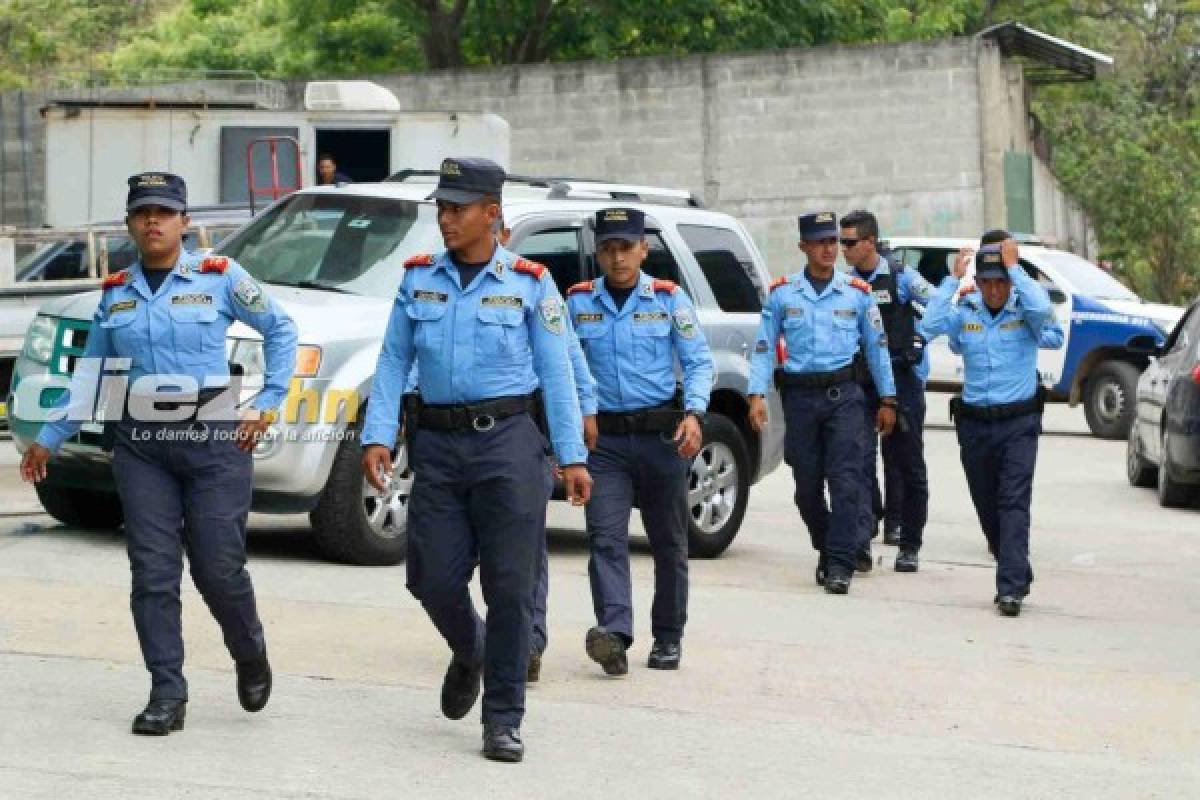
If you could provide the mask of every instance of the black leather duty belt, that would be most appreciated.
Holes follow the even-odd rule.
[[[963,402],[960,396],[952,397],[950,401],[950,416],[952,420],[956,418],[970,419],[980,421],[1000,421],[1036,412],[1041,413],[1044,407],[1044,399],[1040,392],[1034,397],[1024,401],[986,406],[971,405]]]
[[[774,370],[775,385],[780,389],[800,388],[811,389],[826,388],[856,379],[856,370],[853,363],[840,369],[828,372],[814,373],[791,373],[781,369]]]
[[[417,425],[418,429],[446,431],[473,430],[484,433],[494,428],[498,420],[524,413],[532,412],[536,405],[534,395],[522,395],[497,398],[472,404],[452,405],[439,405],[421,404],[417,414]]]
[[[597,428],[600,433],[611,434],[649,433],[675,432],[684,414],[673,402],[632,412],[597,412]]]

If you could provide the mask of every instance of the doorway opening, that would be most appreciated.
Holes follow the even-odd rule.
[[[333,157],[338,172],[351,182],[374,182],[386,179],[390,173],[390,129],[317,129],[316,134],[316,154],[314,158],[314,174],[320,183],[319,175],[316,170],[316,160],[325,154]]]

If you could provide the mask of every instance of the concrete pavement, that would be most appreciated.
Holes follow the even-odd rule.
[[[1020,619],[1002,619],[992,610],[992,567],[971,510],[951,430],[935,429],[927,435],[933,504],[920,573],[900,576],[889,569],[895,549],[875,545],[884,563],[855,581],[847,598],[825,596],[811,581],[815,557],[791,500],[791,477],[781,469],[755,487],[743,532],[723,559],[692,562],[692,607],[681,672],[646,671],[651,563],[640,540],[634,566],[638,632],[627,680],[607,679],[582,651],[583,633],[591,623],[581,511],[552,506],[550,643],[540,684],[530,690],[524,765],[497,765],[480,759],[477,715],[454,724],[439,717],[437,691],[448,655],[403,582],[403,568],[364,569],[323,563],[300,534],[304,518],[255,518],[250,557],[278,681],[267,711],[247,716],[236,703],[232,671],[214,623],[190,585],[184,599],[191,699],[186,731],[158,741],[132,737],[127,729],[148,688],[128,615],[128,569],[120,536],[67,530],[44,516],[0,517],[0,798],[93,797],[279,798],[668,796],[876,798],[1183,798],[1200,796],[1200,581],[1200,512],[1160,510],[1151,491],[1129,488],[1123,477],[1124,445],[1087,437],[1078,410],[1053,408],[1042,440],[1034,509],[1033,558],[1038,581]],[[15,479],[15,455],[0,464],[0,499],[30,500]],[[931,420],[944,419],[944,395],[931,395]]]

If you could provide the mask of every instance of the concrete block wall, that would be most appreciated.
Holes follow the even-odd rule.
[[[0,94],[0,193],[0,225],[23,227],[36,227],[42,224],[44,209],[45,143],[44,126],[40,113],[45,98],[38,93],[17,91]]]

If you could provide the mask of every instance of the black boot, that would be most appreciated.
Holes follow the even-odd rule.
[[[238,697],[241,705],[247,712],[257,712],[265,707],[270,697],[273,681],[272,671],[265,650],[260,657],[249,661],[236,663]]]
[[[901,529],[899,525],[888,526],[884,533],[883,544],[891,546],[898,546],[901,542]]]
[[[901,547],[895,561],[894,567],[896,572],[917,572],[919,567],[918,554],[916,550],[911,548]]]
[[[678,670],[681,660],[681,647],[680,643],[655,640],[649,655],[647,666],[652,669],[665,670]]]
[[[446,717],[453,720],[461,719],[469,713],[477,699],[481,688],[482,666],[472,667],[459,660],[457,656],[453,655],[444,678],[441,693],[441,710]]]
[[[511,763],[522,762],[524,749],[520,734],[519,728],[510,726],[494,724],[486,724],[483,731],[483,755],[490,760]]]
[[[586,650],[590,658],[600,664],[606,673],[611,676],[620,676],[628,674],[628,667],[625,642],[620,635],[608,631],[603,627],[597,626],[590,629],[587,633],[585,644]]]
[[[840,567],[831,567],[828,571],[825,584],[825,589],[826,593],[843,595],[848,593],[852,577],[852,573]]]
[[[1014,617],[1020,615],[1022,600],[1021,596],[1015,595],[1003,595],[996,597],[995,602],[999,611],[1003,616]]]
[[[166,735],[170,732],[183,730],[186,710],[186,701],[175,699],[156,700],[152,699],[141,713],[136,716],[132,725],[132,733],[140,735],[150,735],[161,736]]]

